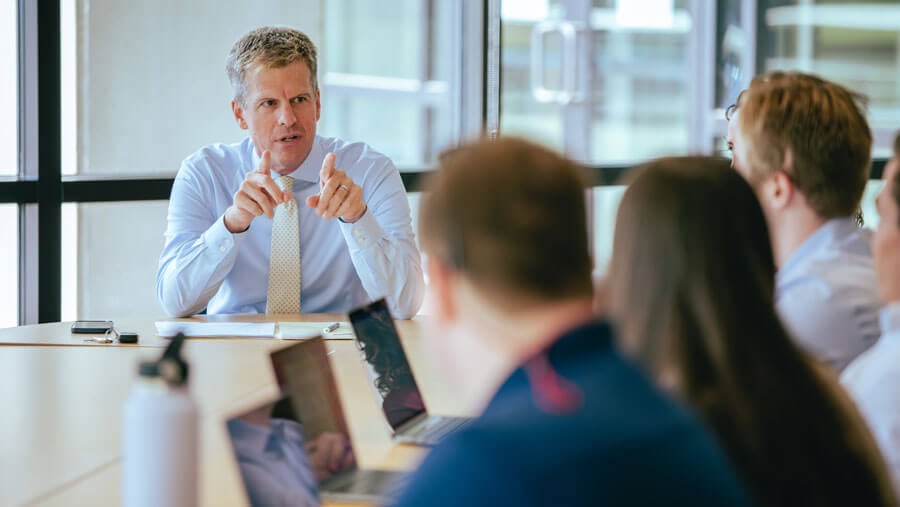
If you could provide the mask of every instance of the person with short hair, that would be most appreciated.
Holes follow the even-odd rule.
[[[592,306],[592,271],[585,203],[585,181],[576,163],[527,141],[502,137],[495,142],[484,140],[466,145],[443,156],[438,170],[431,178],[420,208],[419,227],[433,301],[426,337],[447,378],[471,399],[470,393],[487,392],[494,394],[481,416],[443,441],[429,454],[396,503],[401,506],[578,506],[747,505],[743,488],[714,440],[691,413],[656,389],[642,371],[617,353],[611,326],[594,318]]]
[[[900,133],[895,138],[892,157],[886,164],[883,175],[884,185],[875,201],[880,219],[872,239],[872,246],[879,283],[880,297],[884,304],[880,313],[882,335],[878,343],[855,359],[842,373],[841,380],[855,400],[878,441],[884,456],[892,472],[895,488],[900,492],[900,409]]]
[[[879,337],[877,285],[867,232],[859,229],[854,221],[870,172],[872,137],[865,115],[862,97],[837,84],[812,75],[796,72],[772,72],[755,78],[728,113],[728,143],[733,155],[733,166],[753,187],[761,203],[768,222],[776,264],[776,305],[788,330],[803,348],[839,372],[855,357],[875,343]]]
[[[157,269],[157,295],[165,312],[176,317],[205,310],[209,313],[256,313],[345,312],[384,296],[397,318],[410,318],[418,312],[425,291],[420,258],[415,243],[407,197],[400,175],[390,160],[364,143],[352,143],[317,135],[316,129],[321,110],[316,47],[305,34],[287,27],[260,27],[242,36],[232,47],[226,67],[233,90],[232,111],[238,126],[250,135],[240,143],[207,145],[183,161],[175,180],[170,201],[165,245]],[[285,219],[285,236],[272,234],[280,215],[294,214],[292,221]],[[278,305],[272,305],[273,294],[278,294]]]
[[[696,157],[659,159],[635,170],[618,208],[608,282],[610,311],[626,352],[637,358],[658,383],[693,407],[719,438],[758,506],[798,506],[895,505],[890,484],[877,448],[862,419],[828,369],[812,361],[790,338],[778,317],[773,301],[775,265],[764,215],[751,187],[724,160]]]

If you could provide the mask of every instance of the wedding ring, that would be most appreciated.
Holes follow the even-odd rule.
[[[349,193],[351,188],[344,184],[340,184],[338,187],[338,189],[343,189]]]

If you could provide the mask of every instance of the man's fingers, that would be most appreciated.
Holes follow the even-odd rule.
[[[264,210],[254,201],[250,197],[243,193],[239,193],[235,200],[235,206],[240,210],[250,214],[254,217],[264,214]]]
[[[274,215],[274,208],[278,203],[264,189],[245,182],[242,186],[242,192],[246,197],[257,205],[267,217],[272,218]]]
[[[271,177],[257,174],[258,175],[250,175],[250,183],[257,186],[268,195],[272,202],[277,205],[292,198],[291,194],[283,191]]]
[[[342,438],[338,437],[332,440],[330,459],[329,466],[332,472],[336,472],[340,470],[343,461],[345,444]]]
[[[268,176],[270,175],[271,163],[271,155],[269,151],[265,150],[262,154],[260,163],[258,168],[256,172]]]
[[[323,215],[325,218],[341,216],[336,213],[342,205],[347,202],[351,192],[348,186],[338,186],[338,188],[334,191],[333,196],[325,208]]]
[[[316,208],[318,204],[320,197],[319,195],[311,195],[313,196],[308,196],[306,199],[306,205],[311,208]]]
[[[323,162],[322,168],[320,172],[320,184],[323,185],[327,184],[328,180],[334,175],[335,169],[335,157],[334,153],[328,153],[325,158]]]
[[[341,177],[335,177],[329,180],[320,193],[320,198],[316,209],[316,213],[324,218],[331,218],[335,216],[334,213],[347,196],[352,188],[357,186],[341,172]]]
[[[362,191],[360,187],[354,186],[349,192],[347,197],[336,211],[334,216],[344,218],[344,219],[357,217],[361,214],[365,206],[362,202],[361,197]]]

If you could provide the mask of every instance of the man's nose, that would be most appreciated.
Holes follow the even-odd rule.
[[[279,124],[286,126],[293,126],[296,122],[296,117],[291,106],[290,101],[284,101],[280,107],[279,116]]]

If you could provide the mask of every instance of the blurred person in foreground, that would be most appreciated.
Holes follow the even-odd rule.
[[[654,387],[652,381],[619,354],[614,345],[613,332],[607,322],[594,320],[592,308],[592,261],[589,252],[583,177],[576,163],[526,141],[502,138],[495,142],[479,141],[444,154],[421,205],[419,227],[435,309],[429,320],[429,344],[449,379],[462,390],[495,392],[480,418],[438,446],[427,457],[396,505],[419,506],[676,505],[747,505],[744,491],[719,447],[692,414]]]
[[[884,305],[880,313],[882,336],[877,344],[862,354],[844,370],[840,379],[855,400],[859,408],[867,420],[881,448],[892,474],[896,490],[900,493],[900,133],[894,141],[893,155],[885,167],[883,177],[884,185],[876,200],[880,220],[873,236],[872,246],[879,283],[881,301]]]
[[[863,106],[864,98],[837,84],[812,75],[795,72],[773,72],[755,78],[728,111],[728,144],[733,156],[733,167],[750,183],[757,195],[768,223],[776,268],[775,303],[786,328],[803,348],[839,372],[854,358],[876,342],[880,333],[878,322],[879,299],[868,231],[859,229],[855,219],[870,172],[872,137]]]
[[[757,505],[773,506],[887,506],[895,503],[886,469],[865,423],[837,381],[833,371],[813,361],[790,338],[773,306],[775,265],[764,213],[750,186],[722,159],[686,157],[661,159],[635,170],[618,209],[608,282],[610,310],[624,350],[638,359],[663,387],[693,407],[719,438]]]

